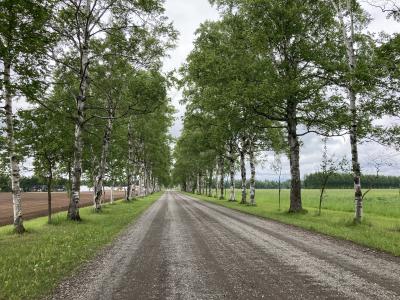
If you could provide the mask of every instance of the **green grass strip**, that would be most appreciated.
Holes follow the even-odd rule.
[[[36,299],[48,295],[62,279],[78,269],[80,265],[94,257],[100,249],[111,243],[120,232],[160,197],[162,193],[157,193],[131,202],[118,201],[113,204],[104,205],[102,213],[94,213],[91,207],[81,208],[80,213],[83,221],[78,223],[66,220],[66,212],[57,213],[53,217],[53,224],[47,225],[47,216],[24,222],[28,232],[20,236],[12,233],[12,226],[6,226],[0,227],[0,299]]]
[[[274,202],[269,198],[257,198],[257,206],[252,206],[242,205],[237,202],[229,202],[226,200],[219,200],[215,198],[187,193],[185,194],[199,199],[205,201],[264,218],[275,220],[283,223],[293,225],[313,231],[342,239],[351,241],[364,246],[400,256],[400,220],[397,218],[365,213],[362,224],[353,224],[354,213],[339,210],[323,209],[320,217],[317,213],[317,209],[313,207],[303,207],[309,212],[305,214],[289,214],[285,204],[280,212]]]

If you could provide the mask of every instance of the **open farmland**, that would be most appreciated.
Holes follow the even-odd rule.
[[[22,203],[25,219],[31,219],[35,217],[43,216],[47,215],[47,192],[30,192],[28,193],[22,193]],[[11,193],[0,193],[0,226],[10,224],[13,222],[13,213]],[[68,209],[69,200],[66,192],[52,192],[52,211],[57,212]],[[81,192],[81,199],[80,206],[90,206],[93,202],[92,192]],[[121,192],[114,191],[114,199],[119,199],[123,197],[125,193],[121,191]],[[110,198],[110,192],[107,190],[105,195],[106,203]]]
[[[366,194],[363,203],[363,211],[368,215],[372,215],[395,218],[400,218],[400,193],[398,189],[373,189]],[[323,210],[354,213],[354,191],[351,189],[328,189],[323,200],[322,207]],[[256,190],[256,197],[257,205],[266,210],[278,211],[278,190],[270,189]],[[317,209],[319,205],[319,201],[320,191],[317,189],[302,189],[302,199],[303,205],[307,210]],[[288,211],[289,207],[289,202],[290,190],[285,189],[281,191],[281,211]],[[237,189],[236,198],[240,200],[241,191]]]

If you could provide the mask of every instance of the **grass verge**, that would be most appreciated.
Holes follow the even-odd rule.
[[[204,201],[212,203],[257,216],[274,220],[287,224],[293,225],[313,231],[346,240],[352,241],[358,244],[389,253],[400,256],[400,220],[397,218],[365,213],[365,216],[361,224],[353,224],[354,213],[337,210],[323,209],[320,217],[317,213],[317,209],[313,207],[303,207],[309,212],[306,214],[289,214],[286,206],[283,206],[281,211],[278,210],[276,204],[271,199],[261,198],[257,198],[257,206],[252,206],[242,205],[237,202],[231,202],[201,195],[186,194]]]
[[[93,258],[100,249],[113,241],[116,236],[161,196],[160,192],[147,197],[136,200],[132,202],[118,201],[113,204],[104,205],[102,213],[94,213],[91,207],[81,208],[80,213],[83,221],[78,223],[67,221],[65,212],[58,213],[53,216],[53,224],[47,225],[47,216],[24,222],[28,232],[21,236],[12,233],[12,226],[6,226],[0,227],[0,299],[36,299],[48,295],[63,278],[69,275],[83,263]]]

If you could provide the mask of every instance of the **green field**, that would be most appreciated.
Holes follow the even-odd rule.
[[[367,193],[364,200],[364,212],[367,216],[371,214],[381,216],[397,218],[400,218],[400,195],[399,190],[395,189],[389,190],[380,190],[376,189]],[[354,212],[354,190],[333,189],[327,190],[322,206],[324,210],[328,210],[348,212]],[[260,200],[259,204],[265,208],[278,209],[278,190],[259,190],[256,192],[257,200]],[[303,204],[306,209],[317,208],[319,207],[319,202],[320,190],[303,190],[302,195]],[[282,210],[288,210],[289,206],[289,190],[282,190],[281,198]],[[240,191],[237,194],[237,199],[241,198]]]
[[[362,245],[388,252],[400,257],[400,199],[398,190],[371,190],[367,195],[364,202],[364,218],[362,224],[357,225],[353,223],[354,209],[353,190],[328,190],[323,204],[323,208],[321,216],[317,215],[319,202],[319,190],[303,190],[302,195],[304,209],[308,210],[308,214],[288,214],[289,202],[289,190],[282,190],[281,206],[281,210],[278,210],[278,190],[257,190],[256,195],[257,206],[253,207],[240,204],[236,202],[232,203],[225,200],[219,200],[218,199],[195,195],[204,200],[215,203],[234,209],[259,216],[276,220],[284,223],[291,224],[308,229],[344,239],[353,241]],[[237,191],[237,199],[240,199],[240,191]]]
[[[40,218],[23,222],[28,232],[21,236],[12,233],[12,226],[0,227],[0,299],[37,299],[49,294],[61,279],[70,274],[83,263],[96,255],[101,248],[112,242],[118,233],[135,219],[155,201],[160,197],[161,193],[157,193],[150,196],[131,202],[119,201],[113,204],[105,205],[102,213],[93,213],[92,208],[87,207],[80,210],[83,221],[78,223],[67,221],[65,212],[53,215],[54,224],[47,225],[47,217]]]

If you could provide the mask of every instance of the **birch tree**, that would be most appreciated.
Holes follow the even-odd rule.
[[[280,124],[286,132],[286,141],[289,149],[288,154],[290,163],[291,181],[290,204],[289,211],[294,213],[303,211],[301,195],[300,154],[301,137],[311,132],[323,134],[332,122],[340,109],[340,101],[328,95],[327,90],[330,82],[322,76],[325,72],[321,65],[327,58],[326,54],[331,47],[329,40],[335,33],[334,14],[329,4],[323,1],[276,1],[266,0],[254,2],[245,0],[229,1],[212,1],[220,6],[224,17],[232,15],[232,6],[237,18],[242,19],[244,36],[247,40],[247,47],[257,71],[253,79],[252,94],[258,97],[248,97],[241,99],[242,103],[255,114]]]
[[[248,142],[245,136],[241,136],[240,149],[239,151],[240,155],[240,161],[241,181],[241,204],[247,204],[247,191],[246,186],[247,182],[246,173],[246,156],[248,149]]]
[[[0,2],[0,49],[1,75],[0,86],[1,90],[2,114],[4,116],[7,136],[7,152],[9,159],[14,218],[14,228],[17,233],[23,233],[25,230],[23,224],[23,216],[21,202],[20,175],[20,170],[19,163],[16,151],[16,145],[14,127],[14,114],[13,105],[16,99],[24,97],[31,101],[38,99],[37,97],[42,92],[43,88],[42,82],[44,78],[46,65],[45,60],[46,49],[50,42],[50,37],[46,29],[46,25],[49,19],[51,3],[49,1],[23,0],[9,0]]]
[[[155,54],[163,49],[161,40],[170,42],[169,37],[175,35],[171,25],[167,24],[163,15],[164,9],[160,1],[142,1],[138,2],[126,1],[86,0],[74,0],[69,2],[63,1],[58,4],[55,10],[56,17],[52,27],[55,32],[62,37],[62,43],[53,56],[56,61],[74,71],[76,76],[76,92],[74,96],[75,108],[74,152],[72,182],[72,194],[67,217],[72,220],[80,220],[79,209],[80,190],[82,170],[82,164],[83,142],[82,135],[85,123],[86,104],[90,96],[90,77],[89,73],[90,67],[98,58],[98,54],[93,51],[97,41],[103,39],[106,34],[113,36],[117,27],[118,35],[121,31],[125,35],[130,36],[127,46],[135,49],[145,47],[153,48]],[[152,43],[141,44],[147,34],[153,35]],[[138,57],[131,57],[132,61]]]
[[[52,208],[52,190],[54,181],[57,175],[62,175],[58,168],[62,160],[62,158],[71,154],[70,148],[68,144],[68,126],[65,126],[65,122],[60,122],[64,117],[58,113],[49,110],[50,104],[47,100],[46,104],[47,108],[41,107],[19,112],[20,130],[18,133],[18,138],[23,146],[26,150],[28,155],[33,158],[33,165],[35,174],[44,179],[46,183],[47,187],[48,215],[48,223],[51,224]]]
[[[362,33],[363,28],[368,24],[366,15],[356,0],[330,0],[331,5],[335,10],[341,39],[338,48],[344,48],[344,55],[347,68],[336,68],[345,71],[341,72],[342,79],[338,80],[341,86],[345,88],[348,96],[348,113],[349,123],[348,128],[350,139],[352,167],[354,186],[355,208],[355,220],[357,223],[361,222],[363,213],[363,196],[361,186],[361,168],[359,158],[359,150],[358,145],[363,136],[364,126],[369,127],[372,120],[375,116],[369,116],[365,114],[366,110],[362,107],[373,107],[376,103],[373,101],[366,105],[365,99],[369,98],[371,93],[376,85],[377,72],[380,68],[373,68],[374,49],[375,47],[373,39],[367,34]],[[340,58],[335,61],[343,61]]]
[[[265,119],[254,113],[246,104],[260,97],[254,91],[255,83],[264,79],[259,74],[264,74],[262,66],[259,62],[255,53],[248,47],[247,30],[242,18],[228,13],[220,22],[206,22],[200,26],[194,49],[187,58],[187,63],[182,67],[184,94],[191,110],[196,111],[197,115],[201,113],[205,115],[208,120],[201,120],[214,128],[219,137],[213,146],[216,151],[229,162],[230,184],[230,201],[236,201],[235,188],[236,159],[240,156],[240,166],[242,182],[242,203],[247,204],[246,173],[246,159],[248,154],[248,141],[252,138],[253,146],[252,160],[254,169],[252,175],[255,180],[255,162],[254,157],[256,145],[263,139],[266,151],[273,144],[278,132],[274,133],[281,125]]]

